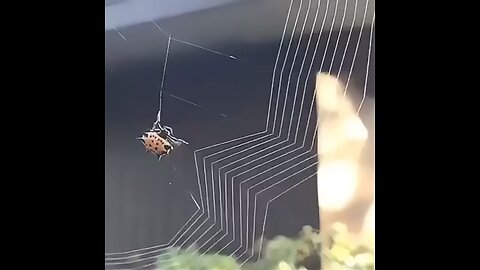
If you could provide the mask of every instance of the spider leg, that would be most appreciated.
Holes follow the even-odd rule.
[[[161,124],[160,120],[159,119],[157,115],[157,120],[153,123],[152,130],[161,129],[161,130],[165,130],[165,129]]]
[[[159,122],[155,122],[153,125],[152,130],[163,130],[163,128]]]
[[[168,126],[164,126],[164,129],[170,134],[168,135],[173,135],[174,133],[173,134],[173,129],[172,128]]]
[[[160,109],[157,114],[157,118],[153,125],[152,130],[154,130],[158,126],[162,127],[160,125],[160,121],[161,111]]]
[[[184,140],[178,138],[172,137],[174,136],[169,136],[169,138],[172,143],[173,144],[177,146],[179,146],[183,144],[188,145],[188,144],[189,143]]]
[[[188,145],[189,143],[187,141],[180,139],[176,139],[177,141],[183,144]]]
[[[162,134],[166,134],[166,132],[164,128],[159,124],[158,123],[153,125],[155,126],[149,131],[154,132],[160,135]]]

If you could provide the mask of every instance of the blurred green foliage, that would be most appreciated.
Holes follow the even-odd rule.
[[[288,238],[283,236],[279,236],[265,243],[262,253],[259,260],[255,262],[247,263],[242,265],[233,258],[227,256],[216,254],[203,254],[192,251],[175,249],[171,249],[161,256],[158,260],[158,265],[157,270],[306,270],[320,270],[320,259],[324,270],[374,270],[373,248],[368,247],[356,244],[348,236],[348,230],[345,225],[339,223],[334,225],[331,231],[327,234],[321,234],[309,226],[305,226],[297,238]]]

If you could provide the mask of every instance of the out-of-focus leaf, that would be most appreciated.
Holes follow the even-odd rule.
[[[279,236],[269,241],[265,241],[265,246],[264,251],[258,261],[246,263],[242,265],[231,257],[215,254],[202,254],[191,251],[172,249],[169,250],[159,257],[157,270],[319,270],[306,265],[311,265],[311,261],[306,261],[310,258],[317,258],[314,265],[318,265],[318,258],[321,256],[322,270],[373,270],[374,263],[373,256],[373,250],[365,246],[357,245],[349,235],[347,226],[336,223],[330,234],[320,234],[312,228],[308,226],[304,227],[297,238],[292,239],[283,236]]]

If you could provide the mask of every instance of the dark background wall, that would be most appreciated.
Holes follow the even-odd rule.
[[[337,74],[353,20],[354,1],[348,1],[345,22],[341,33],[339,27],[345,2],[339,2],[334,28],[331,27],[336,1],[330,1],[322,35],[307,83],[303,108],[300,115],[300,93],[294,107],[295,87],[317,7],[317,0],[312,1],[304,35],[298,38],[309,1],[302,1],[296,32],[287,59],[281,87],[275,87],[273,94],[280,93],[280,109],[286,94],[284,126],[280,138],[257,147],[256,136],[237,142],[245,144],[234,149],[238,152],[254,146],[243,154],[226,159],[220,166],[249,155],[253,156],[235,164],[241,165],[261,156],[254,154],[272,145],[266,154],[279,150],[276,154],[264,157],[255,164],[266,163],[234,181],[241,181],[279,164],[278,168],[255,179],[243,188],[242,212],[240,216],[240,186],[230,179],[218,181],[218,173],[211,179],[210,163],[235,153],[227,151],[203,163],[203,157],[235,145],[231,144],[195,153],[198,149],[265,130],[273,71],[290,1],[280,1],[242,1],[216,8],[156,21],[160,26],[177,38],[238,57],[239,61],[180,43],[172,42],[167,66],[162,123],[173,127],[175,135],[188,141],[190,145],[178,148],[169,156],[159,161],[146,152],[135,138],[152,125],[158,109],[158,99],[168,38],[150,21],[105,32],[105,237],[106,265],[111,269],[131,268],[153,262],[151,257],[161,253],[160,247],[120,254],[110,254],[175,242],[177,246],[188,247],[195,242],[205,250],[216,251],[227,245],[231,236],[218,240],[223,233],[214,234],[221,229],[218,224],[228,216],[230,220],[223,225],[231,232],[236,224],[236,240],[221,252],[234,253],[245,259],[249,257],[253,241],[246,239],[255,231],[255,238],[260,237],[263,228],[267,239],[278,235],[295,235],[304,225],[319,226],[315,177],[310,178],[270,204],[265,220],[266,203],[314,172],[316,159],[313,151],[294,159],[290,155],[268,162],[286,151],[303,149],[299,142],[282,151],[291,141],[286,141],[289,121],[299,122],[299,135],[306,135],[306,148],[310,148],[314,135],[316,115],[313,110],[311,121],[307,124],[314,85],[314,76],[319,69],[326,49],[322,71],[327,71],[333,58],[332,73]],[[364,29],[360,28],[366,4],[358,3],[356,19],[347,50],[340,78],[346,79],[352,65],[357,41],[361,35],[349,89],[357,104],[363,93],[370,40],[370,27],[375,1],[369,2]],[[277,174],[253,190],[258,191],[292,175],[287,181],[278,184],[258,196],[257,208],[250,206],[247,214],[247,199],[246,188]],[[375,53],[373,40],[371,49],[367,93],[369,99],[375,95]],[[314,46],[326,8],[326,1],[322,1],[310,48],[306,58],[307,63],[313,59]],[[279,63],[283,61],[300,1],[294,1]],[[302,71],[299,91],[303,91],[303,82],[307,76],[306,67]],[[287,92],[287,80],[292,63],[292,80]],[[275,135],[279,134],[281,121],[277,120],[274,131]],[[293,61],[295,47],[301,41],[297,58]],[[202,216],[190,194],[206,213]],[[231,208],[224,207],[233,201],[236,213],[232,214]],[[339,34],[338,48],[334,58],[334,45]],[[233,199],[229,191],[224,198],[225,184],[228,191],[233,187]],[[332,29],[329,46],[326,46],[330,29]],[[175,97],[193,102],[199,106],[192,105]],[[242,240],[243,248],[235,251]],[[272,108],[270,114],[272,121],[275,114]],[[208,210],[212,213],[210,218],[205,217]],[[277,71],[276,82],[281,81]],[[289,117],[293,107],[293,118]],[[135,263],[138,258],[146,259]],[[239,230],[242,225],[243,235]]]

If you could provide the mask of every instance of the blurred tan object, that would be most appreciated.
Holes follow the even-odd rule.
[[[357,185],[359,159],[364,145],[368,137],[368,132],[364,125],[356,114],[350,101],[344,97],[344,87],[335,77],[320,73],[317,76],[316,86],[317,96],[317,113],[319,117],[318,147],[320,163],[318,175],[318,180],[319,204],[322,209],[332,211],[339,211],[346,207],[353,198]]]
[[[375,202],[373,202],[369,209],[365,218],[363,229],[363,234],[365,235],[365,239],[370,246],[374,246],[375,236]]]
[[[320,207],[327,211],[339,211],[345,208],[352,199],[355,193],[357,186],[357,167],[355,163],[347,160],[330,160],[324,163],[319,166],[317,176],[318,181],[317,185],[318,189],[318,198]]]
[[[366,146],[374,146],[368,144],[369,136],[369,131],[357,114],[357,109],[353,105],[342,83],[334,76],[318,72],[316,80],[316,101],[319,124],[318,137],[318,148],[319,164],[317,178],[321,222],[322,228],[327,228],[337,221],[343,222],[354,232],[361,233],[363,238],[365,231],[367,219],[374,219],[374,210],[370,210],[372,218],[366,217],[368,209],[373,203],[373,165],[369,164],[372,157],[364,150]],[[368,155],[368,161],[365,160]]]

